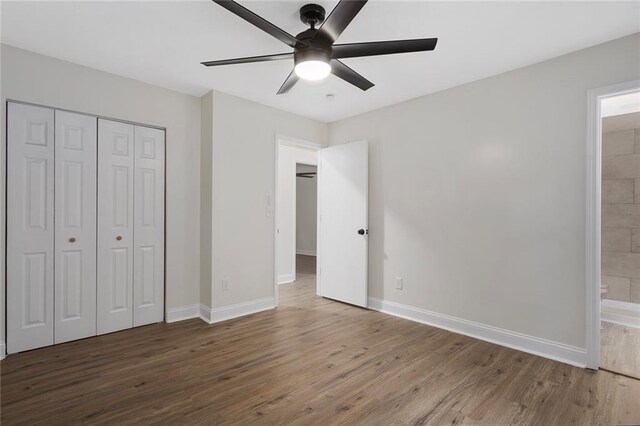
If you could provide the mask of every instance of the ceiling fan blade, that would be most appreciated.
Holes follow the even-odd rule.
[[[372,42],[340,44],[333,45],[333,57],[337,59],[344,58],[349,58],[367,56],[373,56],[424,51],[430,51],[435,49],[438,39],[436,38],[430,38],[426,39],[418,39]]]
[[[375,85],[340,61],[336,59],[332,59],[331,62],[332,73],[338,77],[355,86],[359,88],[364,91],[369,89]]]
[[[321,26],[318,33],[329,39],[333,44],[342,33],[367,2],[367,0],[341,0],[332,11]]]
[[[300,43],[297,39],[285,31],[266,20],[233,0],[212,0],[216,3],[248,22],[257,27],[291,47],[295,47],[296,43]]]
[[[277,93],[278,95],[287,93],[294,85],[298,82],[299,78],[293,69],[280,88]]]
[[[201,62],[201,64],[208,67],[215,66],[226,65],[239,64],[260,62],[280,60],[289,59],[293,59],[293,53],[283,53],[281,54],[265,55],[232,59],[220,60]]]

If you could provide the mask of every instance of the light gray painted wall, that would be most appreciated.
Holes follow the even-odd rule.
[[[211,258],[212,248],[212,222],[211,218],[212,206],[212,168],[213,132],[213,93],[211,90],[201,98],[201,121],[202,131],[201,140],[200,201],[200,303],[211,308],[211,263],[205,260]]]
[[[1,45],[2,63],[2,156],[0,177],[5,178],[5,99],[12,99],[154,125],[166,127],[167,168],[166,173],[166,274],[167,308],[187,306],[198,303],[200,260],[199,256],[200,158],[200,99],[122,77],[8,46]],[[4,303],[0,303],[0,317],[4,322]],[[0,199],[4,200],[4,182]]]
[[[330,143],[337,144],[363,139],[370,141],[370,296],[579,347],[585,348],[585,236],[586,90],[640,78],[640,34],[636,34],[558,58],[330,124]],[[404,290],[394,289],[394,277],[404,277]]]
[[[279,134],[323,144],[327,144],[327,124],[298,116],[215,91],[213,97],[213,222],[212,233],[214,237],[211,261],[213,265],[212,288],[212,307],[216,308],[274,296],[275,261],[274,242],[274,217],[266,217],[267,196],[275,203],[275,135]],[[222,291],[221,281],[224,277],[229,279],[229,291]]]
[[[297,253],[312,254],[316,254],[317,242],[317,175],[312,178],[296,178],[296,249]],[[297,172],[305,172],[310,171],[317,172],[317,167],[303,164],[297,164]]]

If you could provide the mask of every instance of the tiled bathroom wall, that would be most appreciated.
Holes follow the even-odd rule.
[[[609,288],[603,298],[629,302],[640,303],[640,113],[603,118],[602,162],[602,284]]]

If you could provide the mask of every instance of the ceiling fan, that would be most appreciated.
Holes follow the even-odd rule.
[[[339,59],[435,50],[438,38],[433,38],[340,44],[333,44],[367,2],[367,0],[341,0],[325,20],[325,9],[317,4],[307,4],[300,9],[300,19],[311,28],[293,36],[249,10],[233,0],[213,0],[214,2],[293,48],[293,52],[214,61],[201,62],[206,67],[290,59],[294,58],[294,68],[276,94],[286,94],[300,79],[313,80],[321,80],[331,73],[364,91],[375,85],[339,60]]]
[[[317,172],[298,172],[297,174],[296,172],[296,177],[305,178],[313,178],[316,176]]]

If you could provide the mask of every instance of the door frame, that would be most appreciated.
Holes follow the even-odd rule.
[[[317,151],[318,152],[327,146],[319,143],[292,137],[277,133],[276,132],[274,145],[275,155],[274,202],[273,200],[274,212],[273,233],[274,251],[274,306],[277,307],[279,303],[278,276],[278,271],[279,251],[278,247],[279,202],[278,180],[279,170],[279,152],[281,146],[287,146]],[[296,195],[294,190],[293,195],[293,226],[292,247],[294,247],[292,258],[295,278],[295,255],[296,257],[295,248],[296,247],[295,240],[296,236],[295,229],[296,223],[295,216],[295,207]],[[320,248],[319,239],[317,235],[316,260],[317,265],[320,254]],[[316,164],[317,170],[317,175],[318,195],[320,184],[320,169],[319,164]],[[319,225],[320,197],[318,197],[317,212],[318,217],[317,224],[317,232],[319,232]],[[316,291],[319,295],[319,282],[316,277]],[[295,187],[295,170],[294,168],[293,175],[294,189]],[[303,162],[298,164],[307,164]]]
[[[586,135],[587,139],[586,168],[586,278],[586,355],[585,364],[588,369],[598,370],[600,364],[601,284],[601,187],[602,141],[601,101],[606,98],[633,92],[640,90],[640,80],[631,81],[589,90],[587,94],[587,124]]]
[[[1,259],[0,263],[4,269],[1,272],[3,282],[1,286],[3,293],[2,302],[4,306],[3,329],[5,340],[7,336],[8,319],[7,306],[7,270],[6,266],[7,262],[7,207],[8,209],[7,190],[8,180],[6,175],[8,158],[6,154],[8,146],[8,104],[12,103],[47,108],[56,111],[61,111],[93,117],[97,120],[102,119],[160,130],[164,132],[164,166],[165,170],[164,179],[164,198],[163,202],[164,216],[164,257],[163,280],[164,303],[163,314],[163,322],[167,321],[167,255],[167,154],[167,128],[159,125],[147,124],[90,113],[52,106],[19,100],[11,98],[6,98],[2,100],[5,108],[4,120],[5,126],[4,143],[2,148],[4,157],[2,159],[5,175],[1,190],[3,191],[4,203],[2,211],[2,221],[1,228],[3,232],[0,255]],[[7,341],[0,340],[0,360],[6,356]]]

